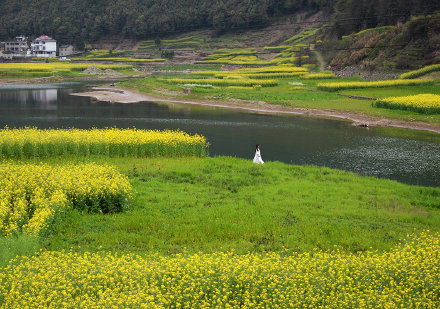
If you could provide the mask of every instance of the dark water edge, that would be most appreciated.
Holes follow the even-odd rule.
[[[36,126],[40,128],[77,128],[108,127],[150,129],[177,129],[206,136],[210,143],[210,156],[225,155],[253,159],[255,144],[260,143],[262,156],[265,161],[282,161],[290,164],[323,166],[355,172],[359,174],[396,180],[404,183],[428,186],[440,186],[440,138],[438,134],[388,128],[361,128],[353,126],[349,123],[336,120],[319,119],[300,116],[278,116],[252,113],[221,108],[194,106],[172,103],[160,103],[144,102],[133,104],[114,104],[103,102],[92,103],[89,98],[72,96],[69,93],[82,91],[90,84],[78,83],[58,83],[60,84],[0,85],[0,127],[8,126],[13,127]]]

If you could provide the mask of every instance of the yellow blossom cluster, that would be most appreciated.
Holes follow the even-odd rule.
[[[67,73],[83,71],[92,65],[96,65],[99,69],[127,70],[132,69],[132,65],[114,64],[101,64],[81,63],[59,62],[50,62],[48,63],[0,63],[0,75],[12,76],[25,75],[49,75],[63,73]]]
[[[144,257],[130,254],[55,252],[43,252],[33,257],[22,257],[13,261],[0,272],[0,304],[5,308],[48,308],[69,307],[92,308],[311,308],[438,308],[440,304],[440,235],[425,232],[388,252],[369,252],[357,254],[315,251],[286,256],[275,253],[251,253],[243,255],[224,253],[163,256],[154,254]]]
[[[163,62],[167,60],[163,58],[144,58],[124,57],[94,57],[96,58],[90,57],[77,57],[79,58],[74,58],[71,60],[76,61],[101,61],[122,62]]]
[[[435,80],[429,79],[418,80],[400,79],[395,80],[370,81],[337,82],[325,83],[318,83],[316,87],[320,90],[331,91],[335,91],[347,89],[368,88],[375,88],[388,87],[403,86],[422,85],[426,85],[433,84]]]
[[[436,113],[440,113],[440,95],[432,94],[421,94],[417,95],[398,97],[390,97],[381,99],[374,102],[372,106],[393,109],[407,110],[414,111],[420,113],[432,114]]]
[[[209,85],[223,87],[235,86],[250,87],[254,86],[259,85],[263,87],[270,87],[278,85],[278,81],[274,80],[270,80],[258,79],[258,80],[247,78],[225,79],[203,78],[199,79],[173,78],[161,79],[164,81],[173,84],[196,84]]]
[[[9,236],[23,232],[27,234],[41,234],[47,231],[58,217],[69,208],[73,207],[83,211],[104,213],[121,211],[127,204],[132,195],[131,186],[126,176],[122,175],[112,167],[93,164],[83,164],[77,165],[69,164],[61,166],[51,166],[44,164],[32,164],[0,163],[0,170],[0,221],[0,236]]]
[[[207,71],[191,72],[191,74],[199,77],[206,76],[212,76],[218,78],[224,78],[232,76],[239,76],[242,78],[280,78],[297,77],[307,73],[307,69],[302,67],[298,67],[290,65],[278,65],[276,66],[269,66],[257,68],[244,68],[231,71]]]
[[[306,79],[330,79],[335,78],[337,77],[333,74],[331,73],[315,73],[311,74],[306,74],[301,76],[301,78]]]
[[[440,71],[440,64],[436,64],[432,65],[429,65],[417,70],[407,72],[400,75],[400,78],[403,79],[410,79],[420,77],[428,74],[433,72],[437,72]]]
[[[27,128],[13,129],[7,128],[0,130],[0,156],[8,158],[37,157],[43,157],[70,154],[79,155],[88,155],[92,154],[114,156],[135,156],[139,157],[156,156],[182,156],[189,155],[202,156],[206,155],[208,144],[205,137],[197,134],[191,135],[181,131],[163,130],[165,131],[153,130],[123,129],[111,128],[100,129],[96,128],[87,130],[77,129],[53,129],[41,130],[37,128]]]

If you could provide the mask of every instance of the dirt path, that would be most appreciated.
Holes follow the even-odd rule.
[[[72,93],[72,95],[90,97],[96,100],[101,101],[124,103],[136,103],[145,101],[177,103],[236,109],[253,112],[271,114],[277,114],[300,115],[349,121],[353,122],[353,125],[366,127],[373,126],[384,126],[429,131],[440,134],[440,126],[435,124],[423,123],[410,123],[402,121],[377,118],[360,114],[348,113],[329,110],[322,110],[302,108],[291,108],[278,105],[274,105],[263,102],[236,100],[228,102],[224,102],[200,100],[186,100],[182,98],[158,96],[139,92],[130,88],[116,87],[95,87],[90,92],[76,93]]]
[[[325,70],[325,62],[323,58],[321,53],[320,52],[315,50],[313,46],[310,46],[310,50],[312,51],[316,58],[319,63],[319,67],[321,72]]]
[[[319,52],[315,50],[311,51],[315,54],[316,58],[318,61],[320,65],[320,70],[322,73],[325,69],[325,63],[323,58],[320,52]]]

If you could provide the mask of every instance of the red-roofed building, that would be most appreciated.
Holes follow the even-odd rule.
[[[31,45],[32,55],[36,57],[56,57],[57,47],[56,43],[57,41],[49,36],[43,35],[34,40]]]

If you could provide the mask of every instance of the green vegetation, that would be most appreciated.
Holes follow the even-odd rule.
[[[109,163],[128,176],[136,194],[127,211],[112,215],[84,214],[74,210],[60,223],[48,241],[48,249],[55,250],[73,247],[79,251],[150,252],[174,253],[181,252],[213,252],[234,250],[238,253],[253,251],[304,252],[314,248],[329,249],[339,248],[351,252],[364,251],[371,247],[380,250],[387,250],[410,232],[428,229],[435,231],[440,229],[440,189],[416,187],[390,181],[358,176],[352,173],[337,171],[326,168],[291,166],[276,162],[269,162],[262,166],[256,166],[251,161],[224,157],[214,158],[152,158],[148,159],[91,157],[87,158],[71,158],[76,163],[93,161],[99,163]],[[64,164],[66,159],[53,158],[46,161],[51,164]]]
[[[227,102],[231,99],[242,99],[242,104],[264,101],[270,104],[277,104],[292,107],[333,110],[339,112],[346,112],[404,121],[416,121],[440,124],[440,117],[436,115],[423,115],[409,111],[372,108],[371,101],[347,97],[339,94],[367,97],[374,99],[395,96],[407,96],[421,94],[434,94],[439,92],[439,87],[436,82],[420,80],[402,80],[406,83],[415,81],[418,85],[408,86],[395,85],[391,87],[346,89],[332,92],[318,90],[318,83],[334,83],[338,79],[329,75],[329,79],[310,79],[303,68],[288,66],[267,66],[259,68],[245,68],[232,71],[212,71],[194,72],[187,78],[179,77],[179,84],[171,84],[166,81],[167,77],[148,77],[144,79],[132,80],[122,83],[123,86],[131,87],[143,92],[161,95],[165,89],[175,92],[177,96],[185,96],[185,99],[203,99],[223,101]],[[254,74],[260,74],[267,78],[277,80],[278,84],[272,87],[257,88],[231,87],[217,87],[211,82],[215,76],[220,81],[236,83],[243,79],[247,79]],[[289,72],[294,73],[294,69],[302,70],[303,75],[290,77],[286,79],[279,79],[274,76],[278,73]],[[357,78],[344,79],[344,83],[351,82],[360,82]],[[183,88],[191,88],[191,94],[184,94]],[[211,85],[212,87],[200,87],[200,85]],[[254,79],[257,86],[260,79]],[[384,82],[396,82],[392,80]],[[361,81],[368,84],[369,82]],[[167,78],[175,78],[171,76]]]
[[[324,26],[323,27],[317,28],[307,28],[300,32],[299,34],[295,35],[284,42],[284,44],[292,44],[294,45],[303,43],[308,39],[312,37],[318,33]]]
[[[49,129],[41,130],[37,128],[28,128],[11,129],[6,127],[0,130],[0,158],[6,158],[19,159],[24,158],[62,156],[71,155],[82,156],[97,155],[122,157],[127,156],[141,157],[160,156],[205,156],[209,145],[204,137],[197,134],[191,135],[181,131],[163,130],[165,131],[109,128],[102,129],[94,128],[89,130],[71,129]]]
[[[11,237],[6,238],[4,237],[0,237],[0,268],[5,267],[10,261],[18,256],[30,256],[39,250],[42,246],[41,240],[36,236],[21,234],[22,235]]]
[[[394,97],[384,98],[373,102],[373,107],[379,107],[393,109],[407,110],[425,114],[440,114],[440,95],[428,94],[418,94],[420,95]]]
[[[400,78],[403,79],[408,79],[417,78],[428,74],[433,72],[437,72],[440,71],[440,64],[436,64],[438,65],[432,65],[426,66],[420,69],[404,73],[400,75]]]
[[[357,33],[354,33],[348,36],[343,36],[343,39],[347,38],[351,36],[357,36],[364,35],[370,33],[374,33],[387,32],[393,30],[397,29],[396,28],[395,26],[382,26],[384,27],[379,27],[375,28],[365,29]]]
[[[430,85],[434,83],[434,80],[430,79],[424,79],[422,80],[393,80],[371,81],[363,81],[341,82],[332,82],[330,83],[326,82],[320,83],[316,86],[320,90],[331,91],[335,91],[348,89],[367,88],[379,88],[386,87],[405,86],[426,85]]]
[[[105,214],[69,209],[53,227],[51,233],[38,238],[27,236],[0,237],[0,264],[0,305],[7,307],[47,306],[49,298],[51,306],[110,306],[139,307],[146,303],[162,307],[259,307],[318,306],[324,304],[334,307],[355,307],[415,303],[434,307],[438,305],[440,206],[440,188],[411,186],[388,180],[360,176],[353,173],[312,166],[297,166],[276,162],[257,165],[248,160],[226,157],[142,158],[93,156],[84,157],[72,156],[27,159],[12,164],[18,166],[35,166],[44,161],[44,165],[66,170],[65,175],[74,167],[92,166],[92,170],[101,164],[111,164],[129,181],[135,195],[123,212]],[[95,193],[100,191],[74,181],[80,190]],[[40,176],[35,173],[33,182],[38,190]],[[105,180],[97,184],[113,187],[113,181]],[[84,171],[83,180],[87,183],[89,171]],[[54,175],[51,183],[56,184],[60,176]],[[18,180],[20,186],[26,181]]]
[[[96,40],[107,35],[120,35],[139,38],[154,38],[143,45],[149,48],[156,37],[160,37],[168,33],[210,28],[219,33],[239,29],[262,27],[269,24],[276,17],[301,12],[315,12],[321,10],[325,12],[334,12],[331,18],[334,31],[340,36],[356,32],[364,28],[373,28],[379,25],[394,25],[403,18],[418,14],[423,7],[422,13],[433,12],[440,8],[438,1],[433,0],[423,1],[419,0],[410,2],[401,0],[383,4],[378,0],[359,3],[351,0],[309,1],[290,0],[272,1],[259,0],[248,2],[243,2],[238,0],[218,1],[199,0],[195,1],[182,0],[174,1],[168,0],[141,2],[123,0],[115,2],[107,1],[98,1],[90,2],[81,0],[61,1],[54,3],[48,0],[24,1],[3,3],[0,15],[0,40],[11,39],[21,33],[37,35],[44,33],[52,36],[61,42],[70,38],[75,38],[74,44],[78,47],[83,47],[85,42]],[[192,45],[186,44],[192,48],[197,45],[197,37]]]
[[[265,46],[264,49],[266,51],[278,53],[276,52],[280,52],[286,49],[292,47],[289,45],[280,45],[278,46]]]
[[[153,40],[143,41],[139,47],[137,51],[150,51],[159,49],[164,50],[185,50],[189,49],[192,50],[201,46],[205,44],[207,37],[203,36],[197,36],[187,36],[180,38],[174,39],[160,40]]]
[[[108,308],[112,307],[139,308],[146,305],[157,308],[318,308],[324,305],[329,308],[369,308],[410,307],[417,305],[426,308],[435,308],[439,306],[440,252],[439,233],[425,232],[410,237],[387,253],[369,252],[357,254],[348,254],[344,252],[324,252],[320,250],[285,257],[275,253],[237,255],[233,252],[208,254],[179,254],[172,256],[150,255],[143,257],[131,254],[100,253],[54,252],[42,252],[37,256],[15,260],[14,265],[0,272],[0,303],[5,307],[91,307]]]
[[[158,69],[162,71],[179,71],[188,70],[207,71],[218,71],[222,68],[221,67],[220,65],[210,65],[190,64],[176,64],[172,65],[162,66],[158,68]]]
[[[11,77],[23,77],[27,78],[38,77],[50,77],[54,76],[71,77],[76,77],[83,76],[81,73],[89,67],[94,65],[101,70],[105,70],[109,69],[118,71],[124,73],[129,71],[131,73],[133,68],[132,65],[122,64],[112,64],[90,63],[81,63],[59,62],[50,62],[46,63],[0,63],[0,77],[10,78]]]
[[[231,79],[200,79],[178,78],[166,78],[168,79],[161,79],[167,83],[184,85],[188,84],[201,85],[208,85],[221,87],[236,86],[253,87],[251,86],[271,87],[275,86],[279,83],[275,80],[271,80],[243,78]]]
[[[413,17],[403,24],[397,27],[382,27],[374,28],[376,24],[375,17],[369,18],[373,25],[364,30],[353,35],[349,35],[355,30],[351,28],[359,21],[353,17],[352,12],[353,24],[350,22],[342,22],[334,24],[334,30],[342,35],[348,35],[341,40],[325,40],[318,48],[329,61],[331,68],[338,70],[345,68],[343,67],[362,65],[368,71],[386,71],[399,72],[418,69],[427,65],[438,63],[439,59],[436,53],[438,44],[438,39],[434,34],[440,32],[440,13],[436,13],[436,10],[428,10],[429,4],[426,5],[426,14],[432,13],[432,15],[418,16]],[[403,12],[409,9],[413,3],[408,6]],[[372,11],[376,10],[378,6],[373,6]],[[357,29],[361,29],[364,27],[357,25]],[[339,0],[342,2],[347,0]]]
[[[259,65],[261,66],[270,64],[268,62],[258,58],[255,54],[256,54],[256,50],[246,50],[234,49],[232,50],[221,50],[212,54],[208,55],[202,60],[194,62],[197,64],[217,64],[240,65]]]
[[[90,61],[97,62],[95,61],[120,62],[138,62],[142,63],[153,62],[162,62],[166,61],[166,59],[160,58],[151,58],[153,59],[147,58],[143,58],[123,57],[105,57],[107,58],[101,57],[96,57],[98,58],[90,57],[76,57],[71,59],[72,61],[76,61],[83,62]]]

